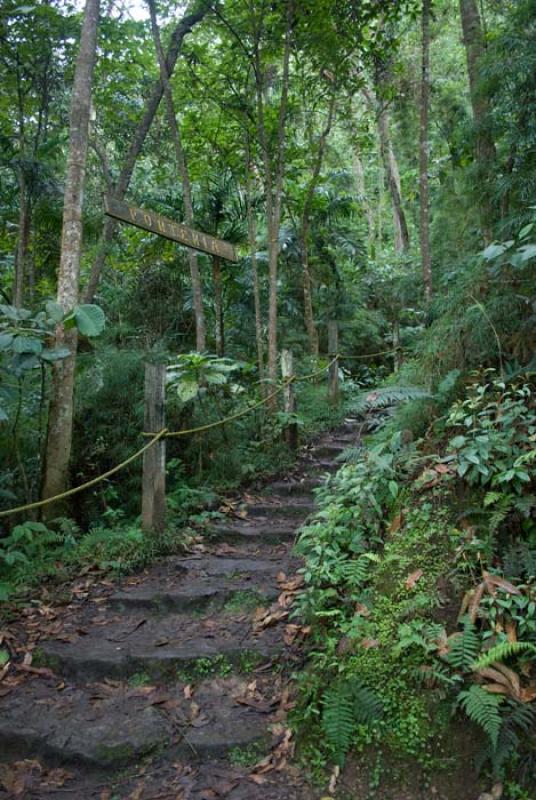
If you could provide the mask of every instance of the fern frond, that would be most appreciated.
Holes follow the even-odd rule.
[[[359,413],[375,409],[379,409],[416,399],[428,399],[433,396],[427,391],[419,387],[411,386],[388,386],[369,391],[358,396],[351,408],[351,411]]]
[[[383,715],[383,705],[381,701],[375,693],[367,687],[361,684],[354,684],[352,691],[353,695],[355,719],[358,724],[364,724],[370,726]]]
[[[480,648],[480,641],[474,626],[468,617],[465,622],[463,631],[455,634],[449,638],[450,650],[446,657],[447,662],[457,669],[465,671],[472,668]]]
[[[509,658],[520,653],[525,652],[536,654],[536,647],[530,643],[521,641],[511,642],[507,641],[496,645],[484,653],[475,661],[471,664],[471,668],[476,671],[490,666],[498,662],[503,662]]]
[[[342,765],[345,756],[350,748],[357,725],[371,725],[382,716],[383,710],[382,702],[373,691],[356,679],[341,679],[323,694],[322,726],[328,742],[332,747],[336,760]]]
[[[497,749],[499,735],[501,728],[502,720],[500,710],[504,697],[491,694],[482,687],[478,685],[473,685],[467,690],[462,691],[458,696],[458,700],[468,717],[474,722],[482,728],[489,738],[494,749]]]
[[[512,755],[519,751],[520,734],[525,735],[531,731],[534,720],[534,712],[528,704],[520,703],[512,699],[507,699],[503,707],[506,711],[503,715],[501,727],[496,748],[491,743],[479,754],[476,765],[479,773],[487,761],[491,763],[494,776],[499,776],[504,765]]]
[[[354,700],[349,684],[340,682],[325,692],[323,698],[322,726],[328,742],[334,750],[336,760],[341,764],[350,747],[355,728],[355,721]]]

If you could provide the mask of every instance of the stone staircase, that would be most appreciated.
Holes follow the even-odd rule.
[[[17,797],[57,799],[68,797],[104,800],[166,798],[201,800],[224,797],[230,800],[310,800],[316,795],[290,761],[289,736],[284,722],[289,706],[288,673],[300,661],[299,626],[288,615],[300,562],[291,553],[297,531],[314,509],[314,489],[341,463],[336,460],[347,447],[356,446],[357,428],[351,419],[335,434],[326,434],[300,454],[298,466],[290,477],[264,487],[263,495],[245,506],[246,516],[215,525],[189,555],[164,559],[144,572],[114,585],[106,584],[70,603],[57,634],[38,641],[28,678],[0,698],[0,750],[6,771],[33,770],[39,773]],[[0,789],[0,799],[11,796]],[[53,780],[63,774],[63,784]]]

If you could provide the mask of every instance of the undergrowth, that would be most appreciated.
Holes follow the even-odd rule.
[[[403,426],[409,416],[407,410],[394,416],[319,492],[319,512],[302,531],[296,550],[305,558],[304,585],[295,611],[312,629],[307,667],[298,677],[301,698],[294,716],[305,761],[317,767],[334,763],[343,766],[346,755],[372,748],[418,762],[425,775],[450,763],[449,756],[438,758],[439,742],[449,742],[452,757],[457,753],[450,728],[462,714],[475,726],[476,766],[513,786],[534,782],[534,701],[536,697],[536,574],[533,566],[536,543],[534,480],[535,404],[531,380],[506,383],[488,370],[463,389],[454,375],[435,395],[436,413],[429,416],[425,438],[415,439]],[[397,388],[375,394],[380,403],[398,392]],[[376,402],[372,392],[362,411]],[[414,392],[412,402],[423,403]]]

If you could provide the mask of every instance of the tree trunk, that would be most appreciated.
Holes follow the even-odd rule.
[[[213,282],[214,296],[215,322],[215,334],[216,352],[219,357],[223,357],[225,345],[224,330],[223,292],[222,287],[221,259],[217,256],[213,256],[212,261]]]
[[[367,197],[365,178],[365,173],[359,150],[356,145],[353,156],[353,167],[355,182],[355,186],[358,199],[364,210],[367,218],[368,232],[368,253],[371,254],[373,250],[375,235],[375,228],[373,211]]]
[[[394,371],[395,373],[399,371],[403,363],[403,354],[400,348],[400,321],[397,319],[393,321],[393,339],[394,359]]]
[[[255,318],[255,325],[257,356],[259,376],[259,380],[261,385],[261,391],[264,391],[264,352],[263,329],[259,279],[256,253],[257,251],[255,210],[253,206],[252,187],[250,172],[252,168],[252,164],[249,153],[249,142],[246,163],[246,195],[248,230],[248,239],[252,271]]]
[[[312,297],[312,282],[309,263],[308,236],[308,224],[303,226],[300,239],[301,243],[302,269],[304,305],[304,319],[309,341],[309,347],[310,353],[314,358],[318,358],[319,354],[319,342],[318,331],[315,322],[314,317]]]
[[[176,119],[172,94],[169,82],[169,75],[164,52],[161,43],[154,0],[148,0],[150,12],[152,29],[160,70],[160,77],[166,102],[167,117],[173,140],[178,168],[182,183],[185,219],[188,226],[193,227],[194,223],[193,204],[190,178],[181,138],[180,129]],[[196,348],[200,353],[206,349],[206,325],[204,316],[202,286],[196,251],[188,249],[188,259],[192,283],[196,332]]]
[[[22,166],[19,172],[19,220],[17,245],[15,257],[15,272],[12,299],[13,305],[17,308],[23,307],[26,279],[28,252],[28,247],[30,238],[31,224],[31,203],[26,184],[26,180]]]
[[[143,147],[145,140],[157,111],[164,92],[163,83],[159,78],[155,83],[151,92],[145,104],[144,112],[134,133],[130,147],[113,193],[114,198],[122,200],[129,186],[137,159]],[[84,294],[84,300],[89,303],[93,299],[98,283],[116,228],[117,223],[114,219],[106,217],[96,254],[92,265],[88,282]],[[183,18],[177,25],[172,34],[166,58],[166,67],[167,75],[172,76],[184,38],[193,28],[207,14],[209,9],[208,5],[202,4],[199,9]]]
[[[64,195],[61,253],[58,278],[57,301],[66,312],[78,304],[80,266],[82,243],[82,209],[87,153],[92,84],[96,53],[96,43],[100,0],[87,0],[84,15],[71,99],[69,145]],[[59,324],[56,331],[56,346],[66,345],[72,353],[66,359],[54,363],[47,436],[43,490],[43,497],[48,498],[61,493],[67,488],[69,463],[71,453],[74,403],[74,383],[77,337],[76,329],[66,330]],[[48,506],[48,515],[56,513],[58,505]]]
[[[395,231],[395,252],[402,254],[408,252],[410,245],[410,238],[405,214],[402,203],[400,173],[390,134],[390,119],[387,107],[383,101],[379,101],[375,92],[365,87],[364,93],[371,107],[375,109],[380,143],[380,151],[385,171],[386,180],[393,207],[393,219]]]
[[[496,157],[496,147],[489,127],[490,105],[489,98],[482,89],[480,83],[480,69],[486,48],[483,29],[477,1],[473,0],[460,0],[460,9],[463,37],[465,47],[471,100],[476,136],[475,155],[480,174],[485,184],[490,178]],[[480,199],[480,210],[483,233],[485,240],[489,242],[493,237],[492,231],[493,215],[492,208],[488,194],[489,187],[484,186]]]
[[[318,333],[314,318],[312,295],[312,283],[309,259],[309,237],[311,205],[320,174],[328,137],[332,126],[335,108],[335,93],[333,92],[330,100],[326,124],[321,133],[311,178],[306,193],[302,215],[300,241],[301,245],[305,325],[308,335],[310,352],[313,357],[317,358],[319,354],[319,344]]]
[[[429,305],[432,299],[432,285],[430,239],[429,202],[429,179],[428,175],[429,163],[429,114],[430,80],[430,0],[423,0],[422,11],[422,68],[420,118],[420,161],[419,176],[420,198],[420,234],[421,256],[426,303]]]
[[[272,166],[265,122],[264,111],[265,102],[263,81],[266,73],[262,71],[258,40],[255,47],[255,69],[256,81],[258,134],[263,157],[265,176],[268,247],[269,301],[268,326],[268,376],[273,385],[277,382],[278,372],[277,343],[277,320],[278,310],[277,283],[283,176],[285,160],[285,134],[288,106],[289,74],[291,43],[291,33],[294,15],[294,0],[288,0],[281,86],[281,97],[279,106],[277,139],[274,162]],[[270,403],[270,410],[274,412],[277,408],[277,400],[275,396]]]

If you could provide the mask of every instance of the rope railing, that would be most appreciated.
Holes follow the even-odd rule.
[[[169,431],[166,427],[158,432],[145,432],[141,435],[152,438],[151,440],[122,462],[98,476],[80,485],[54,496],[5,510],[0,511],[0,518],[4,518],[15,514],[40,508],[65,499],[94,486],[115,474],[136,460],[163,438],[176,438],[204,432],[224,425],[248,414],[271,401],[285,389],[288,384],[312,380],[330,369],[333,364],[339,360],[348,357],[341,354],[336,354],[327,365],[305,376],[293,376],[287,379],[272,392],[257,402],[246,408],[227,417],[205,425],[178,431]],[[372,357],[380,354],[372,354],[364,357]],[[359,358],[351,356],[348,358]]]
[[[60,501],[91,487],[106,479],[119,471],[134,461],[161,439],[167,434],[167,428],[166,428],[153,436],[152,440],[122,462],[104,473],[80,485],[55,496],[6,510],[0,512],[0,518],[24,511],[40,508],[54,502]]]

